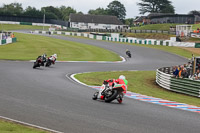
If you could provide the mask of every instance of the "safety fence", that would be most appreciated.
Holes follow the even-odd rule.
[[[123,32],[128,33],[160,33],[167,34],[176,35],[176,31],[171,31],[157,30],[140,30],[126,29],[87,29],[82,31],[89,32],[103,32],[108,33],[106,32],[113,33],[119,33]]]
[[[133,43],[137,44],[154,45],[170,46],[174,46],[189,47],[195,47],[199,44],[188,42],[176,42],[169,40],[164,40],[148,39],[141,39],[130,37],[121,37],[117,38],[104,35],[95,34],[79,32],[73,32],[57,31],[41,31],[37,30],[33,32],[43,34],[54,34],[63,35],[76,36],[80,36],[92,39],[108,41],[116,42]]]
[[[189,79],[185,79],[175,78],[172,76],[172,68],[170,67],[166,67],[158,69],[157,68],[156,77],[156,83],[163,88],[176,92],[197,97],[200,97],[200,81],[193,80]]]

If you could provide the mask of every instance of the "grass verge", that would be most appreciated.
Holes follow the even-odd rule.
[[[96,72],[79,74],[75,75],[75,79],[76,78],[82,82],[87,84],[90,85],[98,86],[102,85],[103,80],[108,79],[115,79],[119,77],[121,75],[125,75],[127,80],[128,80],[128,91],[129,91],[155,97],[169,100],[179,102],[188,104],[193,105],[200,106],[199,98],[194,97],[181,94],[169,91],[162,88],[157,85],[155,81],[156,73],[155,71],[121,71],[117,72]]]
[[[174,54],[187,58],[191,58],[192,56],[191,57],[192,53],[194,56],[200,56],[200,51],[199,53],[200,49],[198,48],[193,48],[181,47],[169,46],[153,45],[138,44],[132,43],[118,42],[114,42],[114,41],[111,43],[115,43],[126,44],[131,45],[144,47],[156,49],[160,50]],[[68,36],[71,37],[84,39],[88,39],[91,40],[93,39],[83,37],[73,36]],[[109,42],[111,41],[107,41],[105,42]],[[61,35],[64,36],[66,35]]]
[[[27,25],[22,25],[8,24],[0,24],[0,30],[6,31],[11,30],[15,30],[30,29],[38,29],[42,30],[43,28],[43,26],[39,26]],[[44,26],[44,30],[48,30],[50,28],[48,26]]]
[[[176,37],[177,36],[168,34],[156,33],[123,33],[124,36],[128,37],[132,37],[144,39],[157,39],[161,40],[161,39],[165,40],[169,40],[171,36],[172,37]]]
[[[131,27],[131,29],[136,30],[162,30],[169,31],[170,30],[170,26],[175,27],[177,26],[175,25],[181,25],[179,24],[172,24],[166,23],[168,24],[151,24],[138,27]]]
[[[121,60],[119,56],[117,54],[102,48],[97,47],[90,45],[89,45],[73,42],[47,37],[36,35],[17,33],[15,33],[15,37],[16,36],[18,41],[16,43],[5,45],[1,45],[0,48],[0,59],[13,60],[32,60],[36,59],[36,57],[45,53],[49,56],[55,53],[57,53],[58,57],[58,60],[77,61],[117,61]]]
[[[37,129],[30,127],[25,126],[11,122],[10,122],[0,119],[0,132],[3,133],[48,133],[47,131],[43,131],[39,129]]]
[[[175,27],[177,26],[175,25],[183,25],[181,24],[173,24],[167,23],[165,24],[152,24],[146,25],[139,27],[131,27],[131,29],[136,30],[162,30],[169,31],[170,30],[170,26]],[[190,24],[193,26],[192,29],[195,30],[198,28],[200,28],[200,24]]]
[[[167,46],[155,45],[151,45],[137,44],[132,44],[136,46],[141,46],[145,47],[152,48],[160,50],[171,53],[187,58],[191,58],[192,56],[193,53],[194,55],[195,56],[200,56],[200,54],[194,51],[191,51],[190,48],[181,47]]]

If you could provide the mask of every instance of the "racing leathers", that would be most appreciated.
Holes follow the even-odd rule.
[[[110,87],[113,87],[117,85],[121,85],[121,86],[124,91],[123,90],[122,97],[123,97],[126,92],[128,88],[127,83],[128,85],[128,81],[125,79],[114,79],[110,80],[111,79],[107,80],[104,80],[103,84],[100,89],[99,92],[98,98],[103,99],[103,97],[101,93],[106,89],[105,84],[110,84],[109,88]]]

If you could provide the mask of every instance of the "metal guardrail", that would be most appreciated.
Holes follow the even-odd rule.
[[[157,69],[156,76],[156,83],[160,86],[168,90],[169,90],[176,92],[181,93],[188,95],[194,96],[196,97],[200,97],[200,81],[197,81],[188,79],[184,79],[176,78],[172,77],[171,72],[171,68],[168,69],[164,68],[159,68],[161,69]]]

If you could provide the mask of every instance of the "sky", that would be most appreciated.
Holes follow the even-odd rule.
[[[36,7],[37,9],[41,9],[41,7],[50,6],[59,7],[62,5],[73,7],[75,10],[79,12],[80,11],[84,13],[85,15],[91,9],[95,9],[99,7],[104,8],[106,8],[109,3],[113,1],[114,0],[0,0],[0,6],[2,6],[4,4],[9,4],[15,2],[21,3],[24,9],[29,6]],[[186,14],[190,11],[192,10],[196,10],[200,11],[200,0],[170,0],[172,1],[172,5],[176,8],[175,9],[176,14]],[[137,16],[141,16],[139,13],[139,8],[137,5],[138,2],[140,2],[140,0],[117,0],[120,1],[125,6],[126,10],[126,18],[134,18]]]

